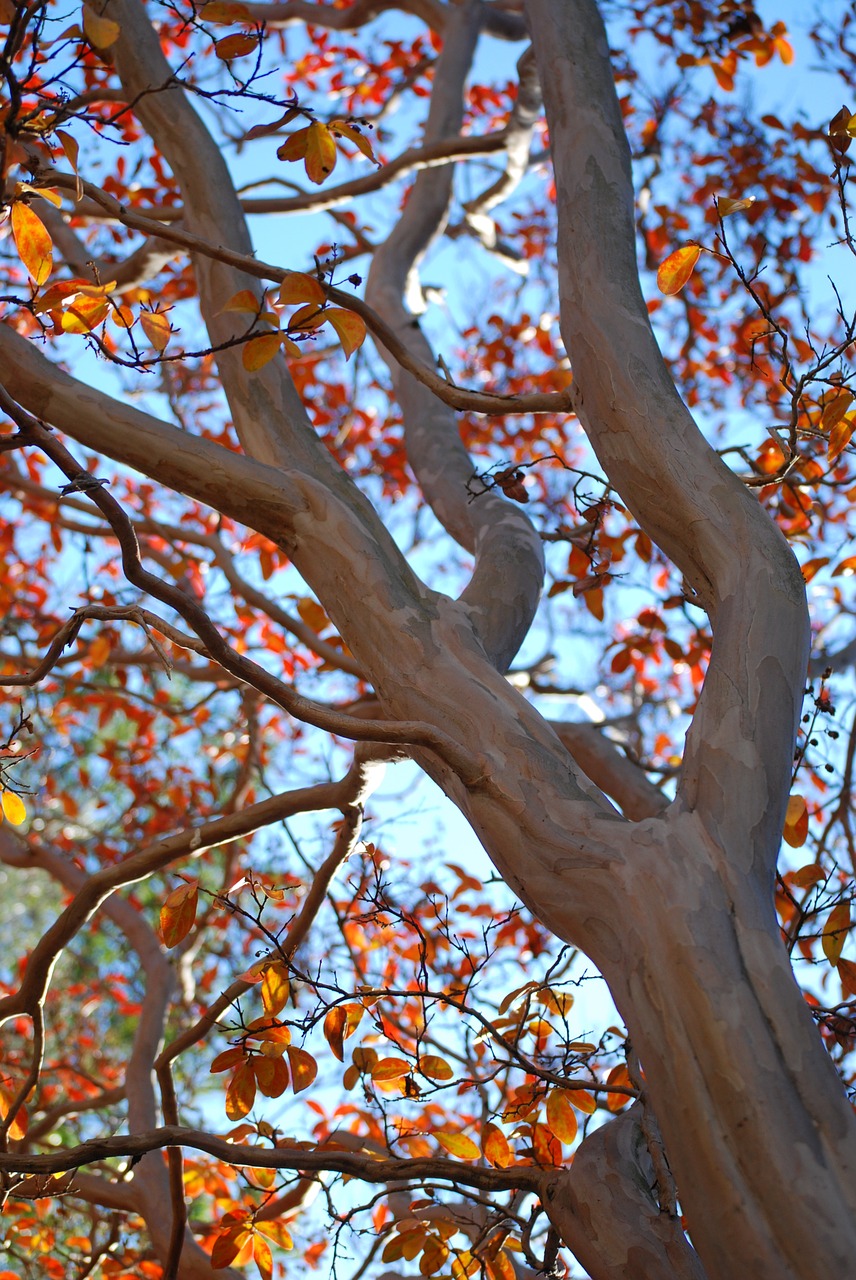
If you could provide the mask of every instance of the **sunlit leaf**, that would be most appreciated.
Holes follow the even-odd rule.
[[[473,1140],[461,1133],[436,1132],[434,1136],[441,1146],[451,1154],[461,1159],[470,1160],[475,1160],[479,1158],[480,1152]]]
[[[169,341],[171,330],[170,321],[165,313],[158,311],[142,311],[140,315],[140,322],[145,333],[154,348],[160,353],[164,351]]]
[[[2,814],[12,825],[21,825],[26,818],[26,807],[20,796],[13,792],[3,791],[0,795],[0,805],[2,805]]]
[[[52,240],[44,224],[35,212],[25,203],[18,201],[11,206],[11,223],[14,241],[21,261],[38,287],[46,281],[52,269]]]
[[[305,163],[306,173],[310,180],[317,185],[321,184],[335,168],[337,157],[335,139],[326,125],[315,120],[308,128],[306,144]]]
[[[586,1090],[578,1089],[569,1090],[568,1096],[573,1106],[578,1110],[586,1114],[593,1114],[597,1109],[597,1103],[595,1097]]]
[[[846,940],[850,925],[851,914],[849,901],[842,901],[833,908],[828,917],[821,939],[822,947],[825,955],[832,965],[838,964]]]
[[[309,127],[307,126],[290,135],[288,139],[279,147],[276,154],[281,161],[295,161],[304,158],[307,151],[309,131]]]
[[[513,1153],[505,1136],[497,1126],[491,1123],[486,1123],[483,1127],[481,1140],[484,1157],[492,1166],[500,1168],[508,1168],[514,1161]]]
[[[215,1240],[211,1255],[211,1264],[214,1270],[224,1269],[232,1264],[247,1244],[251,1243],[252,1235],[246,1226],[239,1228],[233,1228],[222,1233]]]
[[[183,884],[169,894],[160,911],[160,921],[161,935],[166,947],[172,948],[178,945],[188,934],[194,925],[198,906],[198,884],[195,880]]]
[[[325,1037],[335,1057],[340,1061],[344,1061],[343,1050],[344,1033],[347,1021],[347,1014],[342,1006],[335,1006],[328,1010],[324,1020],[323,1029]]]
[[[289,1046],[287,1051],[292,1080],[293,1089],[295,1094],[309,1087],[315,1080],[317,1073],[317,1063],[313,1056],[306,1051],[302,1049]]]
[[[222,1052],[214,1058],[209,1069],[210,1073],[218,1073],[222,1071],[230,1069],[242,1061],[245,1056],[244,1050],[239,1046],[234,1046]]]
[[[377,164],[370,140],[359,129],[349,122],[339,119],[335,119],[329,123],[329,128],[332,133],[341,135],[356,146],[370,160]]]
[[[259,1269],[262,1280],[272,1280],[273,1269],[272,1256],[270,1247],[262,1235],[256,1232],[253,1239],[254,1259]]]
[[[89,333],[102,324],[110,312],[110,303],[102,296],[89,296],[79,293],[63,312],[61,326],[64,332],[71,333]]]
[[[21,1106],[16,1112],[9,1126],[8,1135],[12,1140],[19,1141],[25,1139],[28,1128],[28,1116],[25,1107]],[[6,1119],[16,1096],[17,1090],[14,1086],[10,1087],[0,1084],[0,1118]]]
[[[255,315],[260,313],[262,304],[252,290],[247,289],[239,291],[230,298],[217,314],[222,314],[230,312],[246,313]]]
[[[339,308],[330,308],[325,313],[325,317],[336,331],[347,359],[361,346],[365,339],[367,330],[364,320],[353,312]]]
[[[287,1089],[289,1082],[288,1068],[282,1058],[261,1055],[252,1057],[252,1063],[258,1086],[261,1093],[270,1098],[280,1097]]]
[[[789,797],[783,833],[784,840],[792,847],[799,847],[804,844],[808,834],[809,818],[806,802],[803,796],[796,794]]]
[[[322,306],[326,300],[326,294],[319,280],[314,276],[304,273],[288,271],[279,287],[278,298],[283,305],[302,303],[314,303]]]
[[[846,414],[830,431],[827,453],[827,461],[831,463],[837,459],[850,442],[856,427],[856,415]]]
[[[274,962],[266,968],[262,979],[261,992],[262,1001],[266,1014],[274,1018],[285,1006],[291,994],[288,968],[281,962]]]
[[[547,1126],[559,1141],[566,1145],[571,1145],[576,1140],[578,1129],[578,1124],[574,1110],[564,1092],[560,1089],[552,1089],[547,1097],[546,1112]]]
[[[281,346],[281,335],[277,333],[267,333],[251,339],[242,348],[242,362],[245,369],[251,372],[258,371],[271,361],[279,353]]]
[[[238,1066],[230,1080],[226,1090],[225,1107],[227,1117],[233,1121],[239,1120],[248,1114],[254,1103],[256,1091],[256,1078],[252,1062],[247,1059]]]
[[[657,273],[657,285],[662,294],[673,295],[681,291],[692,275],[697,262],[700,256],[701,250],[698,245],[688,245],[673,252],[660,266]]]
[[[441,1081],[452,1080],[454,1073],[452,1067],[445,1059],[437,1055],[428,1054],[420,1057],[418,1066],[421,1073],[429,1078]]]
[[[411,1069],[410,1065],[406,1060],[395,1058],[385,1058],[379,1060],[371,1069],[371,1078],[377,1082],[384,1082],[399,1079],[409,1074]]]

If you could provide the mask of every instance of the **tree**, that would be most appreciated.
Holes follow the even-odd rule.
[[[811,587],[820,648],[843,646],[849,603],[853,317],[809,305],[813,258],[832,236],[854,255],[847,206],[850,107],[786,121],[739,96],[750,67],[794,61],[786,30],[744,4],[658,3],[608,11],[614,56],[592,0],[363,3],[86,4],[78,20],[36,1],[6,6],[4,155],[9,213],[0,351],[6,578],[2,858],[15,893],[64,895],[53,920],[4,971],[3,1169],[11,1274],[204,1277],[255,1262],[265,1277],[288,1246],[357,1274],[523,1277],[578,1264],[592,1278],[844,1275],[856,1250],[856,1127],[850,1102],[856,963],[846,958],[854,857],[850,792],[855,738],[839,753],[829,684],[815,675],[804,714]],[[488,891],[470,867],[397,865],[362,820],[384,763],[413,759],[464,815],[500,876]],[[548,548],[550,625],[579,631],[594,680],[577,689],[560,633],[556,677],[520,649],[535,624]],[[581,1042],[571,1011],[577,949],[602,972],[624,1024]],[[830,68],[851,85],[853,17],[841,8],[809,33]],[[262,219],[325,210],[342,244],[274,240]],[[544,694],[597,698],[605,728],[543,716]],[[492,281],[475,301],[453,278],[475,258]],[[432,268],[449,273],[448,311],[433,303]],[[442,236],[467,251],[419,266]],[[806,996],[794,980],[791,955],[810,962]],[[485,40],[499,69],[493,82],[482,73]]]

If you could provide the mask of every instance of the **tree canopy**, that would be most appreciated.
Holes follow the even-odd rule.
[[[540,1275],[613,1280],[804,1280],[847,1273],[856,1254],[856,957],[850,937],[856,856],[854,770],[856,315],[850,144],[856,135],[856,17],[841,3],[788,29],[775,7],[735,0],[247,0],[92,0],[79,6],[3,0],[0,436],[4,624],[0,641],[0,915],[8,941],[0,968],[0,1165],[7,1277],[197,1280],[306,1271],[343,1279],[533,1280]]]

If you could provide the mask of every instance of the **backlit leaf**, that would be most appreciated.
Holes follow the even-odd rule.
[[[809,816],[805,799],[800,795],[796,794],[789,797],[783,833],[784,840],[792,847],[800,847],[805,843],[808,833]]]
[[[165,313],[158,311],[142,311],[140,315],[140,322],[145,333],[154,348],[160,353],[164,351],[169,342],[171,327],[168,317]]]
[[[856,427],[856,415],[846,414],[830,431],[827,453],[827,461],[831,463],[837,459],[850,442]]]
[[[434,1136],[441,1146],[451,1154],[461,1159],[470,1160],[478,1160],[480,1153],[478,1147],[468,1136],[460,1133],[435,1132]]]
[[[25,1108],[21,1106],[17,1111],[9,1126],[8,1135],[12,1140],[19,1141],[26,1137],[28,1125],[28,1116]],[[6,1120],[17,1092],[17,1087],[0,1085],[0,1118]]]
[[[244,346],[242,352],[242,364],[247,371],[254,372],[260,370],[278,354],[281,346],[281,335],[277,333],[267,333],[249,340]]]
[[[838,964],[850,926],[850,901],[844,901],[836,905],[830,913],[825,926],[821,940],[824,953],[832,965]]]
[[[214,1058],[209,1069],[209,1073],[218,1073],[222,1071],[230,1069],[242,1061],[245,1056],[243,1049],[239,1046],[234,1046],[222,1052]]]
[[[211,1256],[211,1264],[214,1270],[224,1269],[237,1259],[244,1247],[252,1242],[251,1233],[245,1225],[239,1228],[235,1227],[220,1234],[215,1240]]]
[[[756,201],[755,195],[742,198],[736,198],[718,197],[716,204],[717,212],[721,218],[729,217],[739,212],[749,209]]]
[[[14,240],[21,261],[38,287],[46,281],[52,269],[52,240],[44,224],[35,212],[25,203],[18,201],[11,206],[11,223]]]
[[[337,333],[347,359],[361,346],[365,339],[367,330],[364,320],[353,312],[339,308],[332,308],[325,311],[325,316]]]
[[[576,1115],[565,1093],[559,1089],[552,1089],[548,1096],[546,1107],[546,1114],[547,1126],[559,1141],[566,1145],[570,1145],[576,1140],[578,1129]]]
[[[230,1080],[226,1091],[225,1108],[227,1117],[233,1121],[239,1120],[248,1114],[254,1103],[256,1091],[256,1078],[252,1062],[246,1059],[237,1068]]]
[[[294,132],[277,150],[277,158],[284,161],[295,161],[304,158],[307,151],[309,131],[308,126]]]
[[[334,1055],[339,1061],[343,1061],[343,1047],[344,1033],[347,1021],[347,1015],[343,1006],[335,1006],[328,1010],[324,1020],[323,1029],[325,1037]]]
[[[677,294],[684,287],[691,276],[701,253],[699,245],[689,245],[674,251],[660,266],[657,273],[657,286],[662,293],[668,295]]]
[[[71,333],[89,333],[99,326],[107,317],[110,312],[110,305],[106,298],[99,296],[89,296],[79,293],[63,312],[62,316],[61,327],[64,332]]]
[[[26,808],[21,797],[12,792],[3,791],[0,800],[3,815],[12,825],[21,825],[26,817]]]
[[[310,1086],[316,1078],[317,1072],[317,1064],[313,1056],[306,1051],[302,1049],[289,1046],[287,1051],[291,1072],[293,1089],[295,1094]]]
[[[376,163],[372,146],[370,140],[355,126],[341,119],[330,121],[329,128],[334,134],[339,134],[351,142],[369,159]]]
[[[428,1054],[422,1056],[419,1060],[419,1069],[422,1074],[430,1078],[442,1081],[451,1080],[454,1074],[452,1067],[445,1059],[437,1055]]]
[[[384,1082],[399,1079],[410,1073],[410,1065],[406,1060],[395,1058],[385,1058],[379,1060],[371,1069],[371,1078],[377,1082]]]
[[[486,1123],[482,1131],[482,1151],[486,1160],[493,1166],[499,1168],[507,1168],[512,1164],[514,1159],[512,1151],[506,1137],[498,1127],[491,1123]]]
[[[305,159],[305,169],[310,180],[317,185],[321,184],[334,169],[337,158],[335,139],[326,125],[315,120],[308,128],[307,133]]]
[[[326,294],[319,280],[314,276],[304,273],[288,271],[279,287],[278,300],[284,305],[311,302],[322,306],[326,299]]]
[[[585,1090],[579,1089],[570,1090],[568,1096],[574,1107],[585,1114],[593,1114],[597,1109],[597,1104],[596,1100],[592,1094]]]
[[[270,1017],[274,1017],[285,1007],[291,992],[288,969],[280,962],[275,962],[266,968],[262,979],[261,992],[262,1001],[265,1011]]]
[[[262,1280],[272,1280],[272,1256],[270,1247],[264,1237],[254,1232],[253,1244],[254,1252],[254,1260],[259,1269]]]
[[[230,298],[217,314],[232,312],[246,313],[255,315],[260,312],[261,304],[252,290],[246,289],[238,292]]]
[[[195,922],[198,903],[198,882],[193,881],[183,884],[169,894],[160,911],[160,921],[161,935],[166,947],[172,948],[178,945],[189,933]]]
[[[289,1079],[288,1070],[285,1063],[281,1057],[270,1057],[262,1055],[253,1057],[252,1064],[259,1090],[266,1096],[272,1098],[280,1097],[288,1087]]]

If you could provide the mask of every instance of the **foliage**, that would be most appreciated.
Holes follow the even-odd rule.
[[[585,771],[634,822],[658,814],[673,795],[711,655],[711,621],[681,568],[651,539],[582,432],[557,314],[556,193],[538,87],[518,5],[483,6],[481,43],[458,122],[442,117],[453,6],[220,2],[148,5],[173,78],[153,85],[136,35],[137,1],[64,8],[4,1],[2,328],[51,361],[59,381],[36,393],[3,370],[28,367],[17,345],[0,362],[3,638],[0,863],[26,871],[30,930],[2,906],[16,958],[2,967],[6,1273],[14,1276],[195,1277],[233,1266],[269,1278],[297,1265],[342,1276],[417,1274],[511,1280],[579,1265],[545,1214],[543,1172],[564,1168],[585,1139],[646,1095],[646,1070],[611,1004],[594,1026],[592,964],[538,919],[526,887],[425,818],[412,765],[399,764],[373,799],[383,764],[433,754],[475,788],[440,726],[396,712],[365,662],[376,637],[347,602],[376,588],[333,511],[318,557],[353,556],[326,594],[299,560],[301,533],[269,524],[274,498],[215,489],[219,450],[282,468],[284,493],[306,456],[253,432],[272,402],[268,374],[287,365],[342,502],[370,501],[429,589],[455,596],[467,581],[491,502],[532,522],[546,551],[546,598],[508,679],[550,722]],[[856,320],[845,303],[856,254],[848,197],[854,70],[854,15],[836,4],[800,39],[747,4],[661,1],[605,8],[634,172],[642,287],[674,380],[710,441],[791,543],[809,590],[814,642],[775,893],[780,929],[831,1060],[850,1094],[856,1082],[856,960],[850,935],[856,852],[851,801],[856,738],[851,676]],[[449,211],[441,190],[420,282],[409,272],[407,319],[363,282],[413,205],[456,171]],[[448,415],[473,460],[450,509],[406,414],[418,392]],[[178,85],[229,166],[255,243],[221,235],[228,179],[158,106]],[[132,459],[121,442],[157,418],[183,431],[198,489],[151,433]],[[829,102],[793,88],[813,48],[840,85]],[[75,420],[104,418],[117,446],[98,445]],[[63,368],[79,379],[75,415],[61,409]],[[389,596],[389,652],[410,643]],[[429,337],[437,367],[407,342],[414,329]],[[660,1205],[674,1195],[656,1162]],[[312,514],[312,494],[300,489],[294,509]]]

